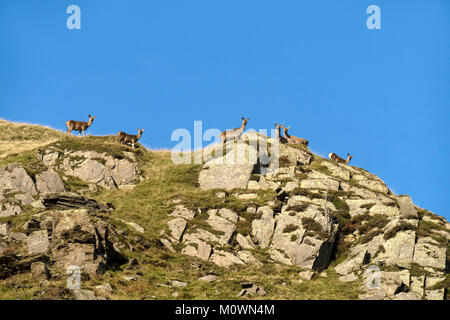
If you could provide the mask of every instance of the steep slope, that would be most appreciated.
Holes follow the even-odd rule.
[[[63,298],[156,299],[231,299],[236,298],[293,299],[350,299],[365,298],[388,299],[444,299],[448,285],[448,249],[449,225],[445,219],[414,205],[409,197],[394,195],[379,178],[360,168],[335,164],[295,145],[280,145],[279,169],[268,174],[261,164],[218,165],[220,158],[216,148],[207,163],[175,165],[169,152],[150,151],[140,146],[134,153],[129,147],[116,145],[114,137],[90,137],[85,138],[65,137],[34,149],[0,159],[0,298],[23,299]],[[74,265],[81,268],[81,290],[67,290],[67,268]],[[380,288],[365,285],[367,278],[373,276],[373,267],[380,268]],[[274,141],[258,136],[270,145]],[[252,147],[243,145],[248,154]]]

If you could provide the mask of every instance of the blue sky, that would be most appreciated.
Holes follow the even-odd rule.
[[[450,83],[450,0],[397,1],[302,1],[232,0],[154,1],[122,0],[48,1],[0,0],[0,118],[43,124],[65,130],[65,120],[86,120],[89,113],[97,116],[89,134],[115,134],[118,130],[133,133],[139,128],[146,128],[141,143],[151,148],[171,148],[177,143],[169,141],[172,131],[177,128],[193,129],[193,120],[202,120],[204,129],[213,128],[225,129],[239,126],[241,116],[249,117],[248,128],[272,128],[275,121],[291,126],[290,134],[309,139],[312,150],[322,155],[335,152],[343,156],[348,152],[356,154],[352,163],[379,175],[397,194],[410,194],[416,204],[450,219],[448,200],[450,169],[449,130]],[[73,3],[81,7],[81,30],[68,30],[66,8]],[[376,3],[381,9],[381,30],[368,30],[366,7]]]

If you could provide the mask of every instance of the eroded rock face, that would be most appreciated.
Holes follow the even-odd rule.
[[[279,251],[284,252],[294,265],[297,265],[307,269],[321,270],[327,266],[329,262],[337,233],[337,226],[333,221],[330,225],[328,220],[315,205],[310,205],[303,211],[298,212],[286,210],[277,217],[277,222],[271,246]]]

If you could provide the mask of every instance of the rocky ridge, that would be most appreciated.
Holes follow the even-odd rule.
[[[215,193],[216,201],[208,207],[197,207],[181,199],[172,202],[165,229],[160,232],[159,243],[168,252],[191,257],[196,261],[210,262],[219,267],[238,270],[245,267],[262,268],[268,264],[298,267],[298,279],[314,279],[325,273],[337,273],[340,282],[360,282],[359,299],[444,299],[447,295],[445,284],[448,278],[448,245],[450,225],[445,219],[414,205],[410,197],[393,194],[380,178],[360,168],[333,163],[295,145],[279,145],[278,167],[261,163],[250,164],[248,160],[252,153],[260,159],[268,154],[243,143],[242,148],[247,154],[247,160],[237,165],[228,163],[219,157],[212,157],[203,165],[198,177],[198,188]],[[21,273],[31,273],[34,280],[44,286],[50,281],[64,278],[67,268],[73,265],[80,267],[83,279],[93,279],[109,270],[119,270],[127,261],[130,268],[138,268],[139,263],[123,254],[127,250],[137,250],[133,238],[125,237],[120,223],[127,225],[137,234],[145,235],[145,228],[127,219],[110,219],[115,206],[84,196],[103,190],[130,190],[143,181],[137,156],[130,151],[80,150],[52,143],[33,152],[33,172],[16,161],[0,167],[0,220],[24,216],[29,217],[19,229],[8,222],[0,222],[0,281]],[[107,298],[112,289],[105,284],[92,291],[75,290],[70,297],[81,299]],[[379,287],[367,286],[373,267],[378,268],[381,281]],[[257,134],[256,139],[264,139],[269,146],[273,141]],[[271,293],[255,285],[255,292]],[[247,134],[246,139],[255,139],[255,135]],[[135,277],[127,277],[126,282],[135,281]]]

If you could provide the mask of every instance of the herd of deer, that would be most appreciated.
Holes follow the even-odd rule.
[[[283,125],[279,125],[275,123],[276,131],[275,139],[282,143],[297,144],[305,145],[307,148],[309,141],[305,139],[293,136],[288,133],[290,126],[286,127]],[[78,131],[79,136],[82,133],[85,137],[85,132],[92,124],[95,118],[88,114],[89,118],[88,122],[70,120],[66,122],[67,130],[67,136],[73,131]],[[244,131],[249,118],[241,117],[242,123],[239,128],[223,131],[220,135],[223,144],[228,140],[233,139],[237,141]],[[144,130],[138,129],[138,135],[132,135],[119,131],[117,135],[117,143],[122,143],[127,145],[131,145],[134,149],[137,142],[141,137]],[[339,163],[348,164],[354,155],[347,154],[347,159],[343,159],[334,153],[329,153],[328,157],[333,161]],[[282,127],[284,136],[281,135],[281,129]]]
[[[83,134],[81,135],[85,136],[85,132],[92,124],[96,116],[88,115],[89,119],[88,122],[82,121],[78,121],[70,120],[66,122],[67,132],[68,136],[73,130],[78,131],[78,135]],[[117,143],[130,144],[135,150],[135,145],[142,135],[145,129],[138,129],[138,135],[133,135],[129,134],[119,131],[117,135]]]

